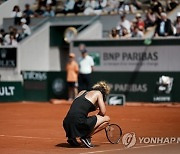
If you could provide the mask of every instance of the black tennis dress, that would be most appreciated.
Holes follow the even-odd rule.
[[[84,92],[81,96],[77,97],[73,102],[70,108],[70,109],[67,114],[63,121],[63,126],[66,133],[66,137],[71,138],[81,137],[85,137],[89,135],[92,131],[95,126],[96,122],[97,122],[97,118],[95,115],[93,116],[88,117],[88,113],[96,110],[96,108],[94,104],[89,101],[89,100],[85,98],[85,96],[87,92]]]

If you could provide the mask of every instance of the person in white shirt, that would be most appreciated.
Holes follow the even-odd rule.
[[[23,15],[21,11],[19,6],[17,5],[16,4],[13,8],[11,15],[11,17],[15,18],[14,19],[14,23],[15,25],[19,25],[20,23],[20,21]]]
[[[21,39],[22,39],[30,35],[31,35],[31,31],[30,27],[26,24],[26,19],[24,18],[21,19],[22,28]]]
[[[94,65],[94,61],[92,57],[88,55],[86,48],[84,44],[80,44],[79,46],[79,50],[80,50],[82,56],[80,57],[79,62],[79,75],[78,79],[79,85],[79,91],[84,90],[90,90],[91,86],[91,76],[93,69]]]
[[[119,22],[117,26],[119,26],[123,29],[126,28],[128,33],[132,32],[131,31],[131,22],[128,20],[127,20],[125,15],[121,15],[120,17],[121,21]]]

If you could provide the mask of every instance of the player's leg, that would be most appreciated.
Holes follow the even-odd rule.
[[[97,121],[93,131],[91,132],[90,136],[91,136],[102,130],[108,126],[110,119],[110,117],[108,116],[104,116],[96,115],[97,119]]]

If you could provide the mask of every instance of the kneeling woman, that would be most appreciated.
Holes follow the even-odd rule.
[[[108,95],[110,91],[110,88],[105,81],[100,81],[92,87],[92,90],[88,91],[83,90],[79,92],[79,93],[73,102],[63,122],[63,126],[66,133],[67,141],[70,145],[75,146],[81,145],[77,142],[76,137],[80,137],[81,142],[86,145],[86,147],[90,148],[93,147],[91,143],[91,136],[105,128],[108,124],[110,120],[109,116],[106,115],[105,99],[107,95]],[[98,109],[99,110],[98,114],[92,116],[88,116],[88,113],[96,110]]]

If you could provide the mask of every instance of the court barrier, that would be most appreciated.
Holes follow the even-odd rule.
[[[112,100],[108,103],[116,103],[119,99],[119,105],[123,105],[124,101],[133,102],[180,102],[179,92],[180,84],[180,73],[176,72],[140,72],[136,73],[132,72],[94,72],[92,75],[92,84],[96,83],[97,81],[104,80],[108,82],[111,88],[111,94],[114,94],[108,99]],[[0,82],[0,102],[13,101],[48,101],[53,98],[58,99],[67,99],[66,72],[50,72],[28,71],[23,71],[22,74],[23,78],[23,82]],[[173,82],[169,88],[166,83],[164,88],[159,86],[161,86],[159,78],[164,74],[173,78]],[[115,97],[120,98],[113,101],[111,97]]]

